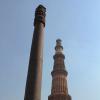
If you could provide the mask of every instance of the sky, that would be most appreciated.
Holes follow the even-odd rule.
[[[0,0],[0,100],[24,100],[25,87],[27,75],[29,59],[31,45],[34,27],[33,25],[34,19],[34,14],[36,7],[40,4],[41,4],[45,6],[47,10],[46,15],[46,23],[44,39],[43,70],[42,85],[42,89],[41,100],[48,100],[48,96],[50,95],[51,91],[51,82],[52,78],[51,76],[51,72],[53,68],[53,56],[55,52],[54,49],[56,43],[56,39],[60,38],[62,40],[62,44],[64,48],[66,70],[68,71],[68,78],[67,76],[69,94],[71,95],[72,99],[73,100],[100,100],[100,44],[99,46],[100,40],[100,0]]]

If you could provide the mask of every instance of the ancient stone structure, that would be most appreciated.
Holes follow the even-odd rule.
[[[45,15],[46,9],[46,8],[41,5],[39,5],[36,9],[35,13],[34,26],[34,32],[33,36],[31,49],[30,56],[28,71],[27,80],[26,84],[25,95],[24,100],[41,100],[41,85],[42,75],[42,71],[43,55],[43,42],[44,38],[43,40],[44,34],[43,36],[44,32],[45,23],[45,19],[46,13]]]
[[[35,13],[34,26],[34,31],[33,36],[31,49],[29,63],[27,79],[26,83],[25,94],[24,100],[41,100],[41,87],[42,75],[42,71],[43,55],[43,44],[44,30],[45,24],[46,8],[41,5],[39,5],[36,9]],[[53,71],[51,72],[52,78],[52,84],[51,93],[49,97],[48,96],[48,100],[71,100],[71,97],[68,92],[67,82],[67,78],[68,72],[66,71],[64,61],[65,57],[63,53],[63,46],[61,45],[61,41],[59,38],[57,41],[56,39],[55,53],[54,57],[53,55],[54,61]]]
[[[68,93],[67,81],[66,76],[67,78],[68,73],[65,69],[65,66],[64,61],[65,57],[63,53],[63,46],[61,45],[61,41],[59,38],[56,42],[55,51],[55,55],[53,56],[54,60],[54,62],[53,71],[51,72],[52,78],[52,83],[51,94],[48,98],[48,100],[71,100],[71,97]]]

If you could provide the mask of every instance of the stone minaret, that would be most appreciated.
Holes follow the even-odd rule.
[[[28,71],[27,80],[26,84],[25,95],[24,100],[41,100],[41,85],[42,75],[42,71],[43,55],[43,42],[44,38],[43,40],[44,34],[45,20],[45,16],[46,8],[41,5],[39,5],[36,9],[35,13],[34,26],[34,32],[33,36],[31,49],[30,56]]]
[[[61,41],[59,38],[56,42],[55,51],[55,55],[53,56],[54,60],[54,62],[53,71],[51,72],[52,78],[52,83],[51,94],[48,98],[48,100],[71,100],[71,97],[68,93],[67,80],[66,76],[67,78],[68,73],[65,68],[65,66],[64,61],[65,57],[63,53],[63,46],[61,45]]]

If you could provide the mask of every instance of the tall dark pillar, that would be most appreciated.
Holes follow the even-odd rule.
[[[44,34],[45,20],[45,16],[46,8],[41,5],[39,5],[36,9],[35,13],[34,26],[34,32],[33,36],[31,49],[30,56],[29,65],[27,79],[26,85],[25,94],[24,100],[41,100],[41,85],[42,75],[42,71],[43,55],[43,42],[44,38],[43,40]]]

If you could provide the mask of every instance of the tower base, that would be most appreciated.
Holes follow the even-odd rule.
[[[48,100],[71,100],[71,96],[69,95],[59,94],[55,94],[57,95],[50,95],[48,98]]]

